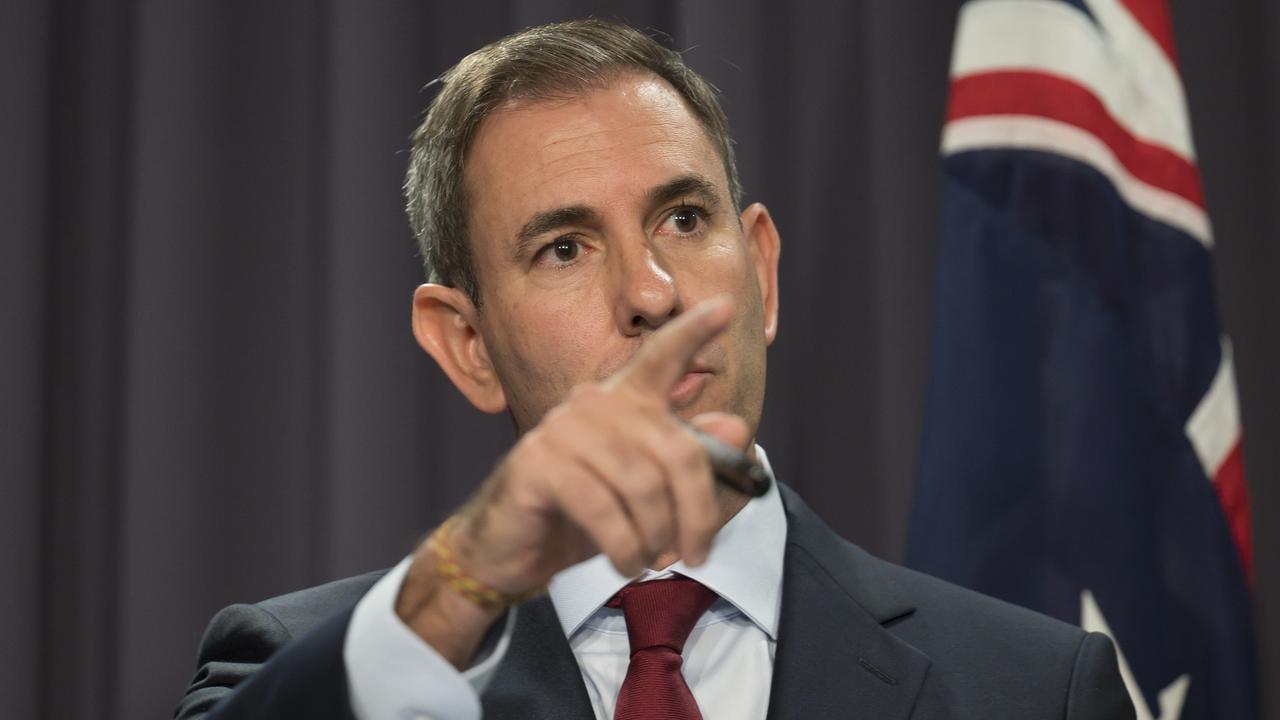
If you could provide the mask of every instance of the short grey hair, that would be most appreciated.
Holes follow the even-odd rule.
[[[467,230],[468,202],[463,181],[466,153],[479,125],[492,112],[513,99],[560,99],[602,86],[620,74],[631,71],[655,74],[673,87],[702,126],[722,160],[732,203],[739,208],[742,196],[728,124],[713,87],[685,64],[679,54],[632,27],[597,19],[584,19],[529,28],[497,41],[469,54],[435,81],[442,86],[412,137],[412,148],[404,185],[410,223],[417,242],[428,281],[459,288],[479,307],[480,297]]]

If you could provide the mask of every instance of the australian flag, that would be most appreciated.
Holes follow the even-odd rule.
[[[1219,324],[1212,280],[1212,234],[1205,207],[1165,0],[970,0],[958,16],[947,121],[941,142],[945,177],[928,403],[908,546],[908,563],[918,569],[1112,636],[1139,718],[1252,719],[1259,715],[1249,588],[1251,536],[1231,347]]]

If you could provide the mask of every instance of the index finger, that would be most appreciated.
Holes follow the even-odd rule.
[[[688,366],[698,352],[712,339],[726,329],[732,317],[731,307],[727,297],[722,295],[708,299],[670,321],[659,329],[643,344],[630,361],[617,375],[619,379],[643,390],[667,395],[684,375]]]

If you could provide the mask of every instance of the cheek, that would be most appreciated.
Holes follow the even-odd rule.
[[[595,311],[597,304],[539,295],[538,300],[515,303],[503,309],[504,327],[496,330],[506,349],[503,373],[504,381],[516,384],[527,392],[558,397],[578,383],[591,378],[593,352],[598,353],[603,332],[607,331],[608,318]]]
[[[748,254],[743,252],[741,240],[735,237],[727,237],[722,240],[711,241],[706,246],[692,250],[681,264],[687,269],[681,281],[682,286],[692,291],[690,299],[702,299],[718,293],[729,293],[739,305],[743,306],[756,302],[752,296],[759,294],[754,267]]]

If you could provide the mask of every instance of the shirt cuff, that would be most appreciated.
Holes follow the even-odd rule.
[[[407,557],[375,584],[356,605],[344,641],[344,659],[353,713],[361,720],[388,718],[436,718],[440,720],[479,720],[482,711],[479,698],[506,653],[514,628],[516,608],[508,610],[503,630],[487,654],[482,646],[478,660],[462,674],[407,626],[395,612],[395,603],[413,557]]]

